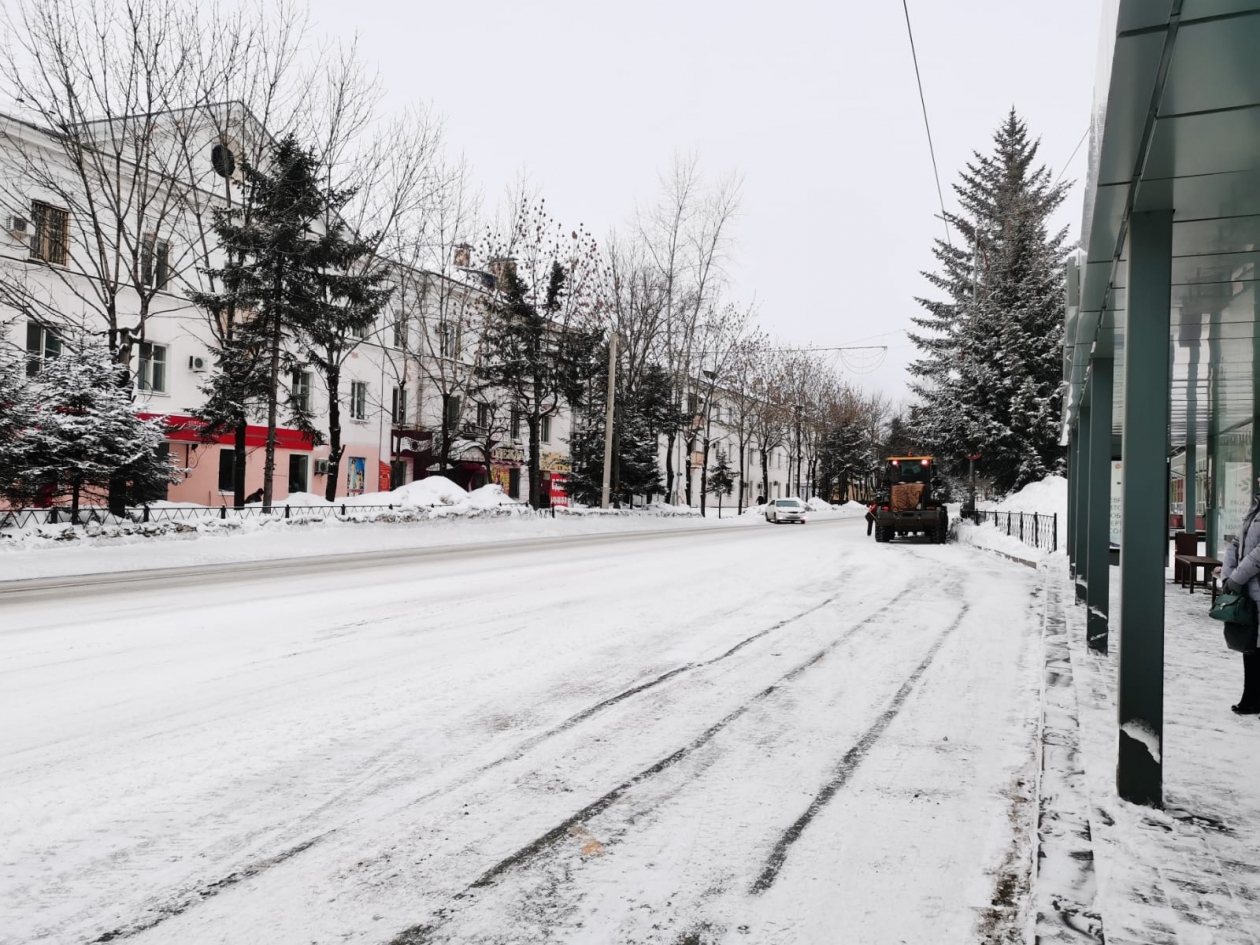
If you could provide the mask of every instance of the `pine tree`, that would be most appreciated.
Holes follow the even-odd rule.
[[[615,413],[613,450],[614,461],[610,484],[612,501],[615,505],[630,504],[635,495],[649,496],[661,493],[663,489],[658,454],[658,435],[672,411],[672,394],[668,374],[657,365],[649,365],[643,371],[637,389],[620,393]],[[568,480],[569,493],[583,503],[594,505],[601,501],[605,442],[606,388],[596,378],[586,402],[585,420],[574,432],[570,440],[572,472]],[[606,364],[608,351],[606,344],[596,358]]]
[[[1062,469],[1062,452],[1058,444],[1060,353],[1064,307],[1064,230],[1049,234],[1048,219],[1064,200],[1069,182],[1054,183],[1049,167],[1035,164],[1040,142],[1029,139],[1026,125],[1013,110],[995,135],[992,154],[977,153],[955,187],[962,211],[946,216],[954,235],[954,244],[938,240],[933,250],[941,271],[923,274],[947,299],[917,299],[927,313],[912,320],[925,331],[910,336],[923,355],[910,369],[918,380],[910,386],[922,401],[911,416],[911,436],[946,466],[956,466],[967,453],[982,453],[981,470],[1006,492]]]
[[[8,500],[22,503],[53,490],[71,495],[72,521],[77,521],[81,499],[88,494],[107,495],[112,483],[123,481],[133,495],[143,498],[177,478],[175,471],[159,452],[165,437],[163,420],[140,420],[134,412],[129,392],[117,384],[117,364],[103,344],[66,344],[61,356],[44,360],[38,375],[25,382],[27,404],[25,425],[0,446],[0,487]]]
[[[734,471],[729,461],[726,451],[718,448],[716,465],[709,471],[706,484],[708,493],[718,497],[719,509],[719,518],[721,518],[723,497],[729,496],[733,493],[735,482]]]
[[[482,336],[483,359],[478,371],[483,382],[506,392],[514,406],[520,410],[528,428],[529,503],[536,508],[540,506],[541,455],[540,431],[543,418],[554,415],[563,401],[573,408],[581,406],[588,381],[602,373],[599,357],[600,333],[557,325],[556,316],[562,306],[568,274],[560,262],[552,262],[541,298],[511,268],[503,274],[501,297],[493,306]]]
[[[227,258],[224,267],[211,273],[223,291],[198,295],[194,299],[212,312],[229,307],[252,312],[238,327],[232,344],[217,352],[218,370],[208,385],[208,406],[197,414],[208,423],[231,427],[240,424],[250,411],[260,406],[266,411],[267,434],[264,466],[263,509],[271,509],[275,471],[276,434],[281,403],[280,373],[302,366],[285,342],[326,299],[326,271],[336,258],[334,248],[341,235],[325,231],[324,222],[350,195],[323,190],[318,178],[318,159],[290,134],[273,146],[265,169],[246,163],[243,169],[251,208],[247,219],[238,209],[217,214],[214,229]],[[313,432],[308,416],[289,401],[290,416],[297,427]]]

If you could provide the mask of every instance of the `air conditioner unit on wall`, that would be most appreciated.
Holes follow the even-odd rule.
[[[325,459],[316,459],[314,463],[314,475],[319,476],[325,476],[329,474],[329,460]]]
[[[30,226],[29,222],[26,218],[14,215],[8,218],[7,223],[7,229],[11,237],[18,241],[24,241],[28,238],[30,231]]]
[[[207,359],[201,356],[189,356],[188,367],[190,371],[200,373],[206,371],[208,366]]]

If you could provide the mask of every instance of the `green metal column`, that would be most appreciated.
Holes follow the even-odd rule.
[[[1207,413],[1208,425],[1206,441],[1208,474],[1205,489],[1206,555],[1214,557],[1218,554],[1221,531],[1218,510],[1220,506],[1217,462],[1218,458],[1221,353],[1220,334],[1221,312],[1213,311],[1209,319],[1208,344],[1209,349],[1208,370],[1208,402]]]
[[[1078,486],[1077,465],[1077,446],[1079,439],[1079,427],[1069,430],[1067,465],[1068,491],[1066,513],[1066,552],[1068,556],[1070,575],[1074,584],[1077,572],[1075,533],[1075,519],[1076,495]]]
[[[1076,487],[1073,492],[1074,506],[1073,520],[1074,528],[1073,554],[1076,563],[1074,582],[1076,602],[1083,603],[1086,599],[1086,589],[1088,578],[1088,546],[1086,540],[1088,529],[1088,509],[1090,457],[1090,432],[1092,411],[1089,402],[1083,402],[1079,414],[1079,420],[1075,438],[1076,450],[1075,475]]]
[[[1114,368],[1112,358],[1093,359],[1090,368],[1090,411],[1088,468],[1084,475],[1088,483],[1088,496],[1085,516],[1087,635],[1088,646],[1093,650],[1104,654],[1108,652],[1109,590],[1110,567],[1111,453]]]
[[[1188,353],[1189,357],[1187,377],[1186,409],[1187,413],[1185,445],[1185,474],[1183,530],[1192,534],[1197,534],[1197,411],[1199,344],[1199,338],[1196,333],[1193,345],[1189,347]]]
[[[1167,453],[1169,422],[1169,354],[1171,290],[1172,210],[1132,213],[1128,235],[1127,313],[1124,332],[1123,413],[1123,468],[1120,582],[1120,617],[1118,683],[1118,715],[1119,727],[1117,791],[1124,800],[1151,806],[1162,806],[1163,703],[1165,556],[1167,541]]]

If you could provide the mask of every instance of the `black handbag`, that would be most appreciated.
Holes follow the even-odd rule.
[[[1257,624],[1253,622],[1249,624],[1227,622],[1224,627],[1224,636],[1226,644],[1229,649],[1245,653],[1256,651],[1259,645]]]

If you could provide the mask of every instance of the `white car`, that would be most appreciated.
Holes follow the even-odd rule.
[[[794,498],[783,498],[769,501],[765,508],[765,516],[767,521],[773,523],[796,523],[805,524],[807,507],[801,500]]]

